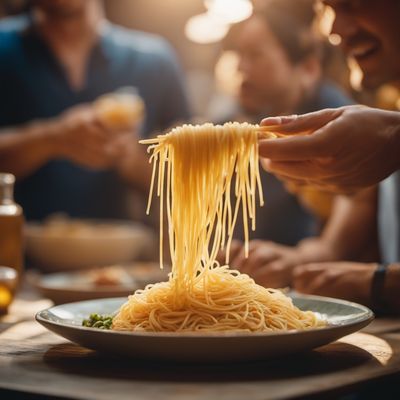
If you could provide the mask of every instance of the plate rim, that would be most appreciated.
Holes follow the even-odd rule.
[[[107,293],[107,292],[112,293],[119,292],[124,293],[130,290],[133,294],[136,289],[137,291],[139,285],[146,285],[151,283],[146,279],[136,278],[135,276],[130,284],[115,285],[102,285],[96,286],[94,285],[90,286],[86,284],[80,284],[70,287],[53,285],[45,280],[50,279],[58,276],[65,277],[63,276],[70,277],[75,275],[79,275],[85,272],[96,269],[96,267],[92,268],[85,268],[80,270],[70,271],[58,271],[47,273],[34,272],[28,276],[29,281],[36,289],[41,291],[44,290],[58,293],[63,292],[71,294],[81,293],[84,292],[88,294]],[[158,265],[158,262],[148,261],[136,261],[131,264],[139,263],[137,264],[151,264]],[[77,302],[95,300],[99,299],[93,298],[94,299],[81,300],[60,304],[59,305],[71,304]],[[118,298],[114,296],[112,297],[106,297],[102,299]]]
[[[332,324],[318,328],[311,328],[302,330],[296,329],[285,331],[246,332],[236,331],[198,332],[161,332],[105,330],[60,322],[47,319],[42,315],[54,308],[83,303],[104,301],[117,300],[127,301],[126,297],[116,297],[86,300],[54,305],[40,311],[35,314],[35,320],[43,326],[50,325],[54,325],[58,327],[81,331],[82,332],[95,333],[105,335],[117,335],[146,338],[176,338],[181,337],[197,339],[221,339],[232,338],[255,337],[267,337],[300,335],[309,334],[309,332],[343,329],[343,327],[349,327],[360,324],[364,326],[368,325],[375,317],[374,312],[367,307],[358,303],[336,298],[316,295],[310,295],[292,292],[289,296],[293,296],[298,298],[331,302],[362,309],[365,313],[364,317],[358,320],[352,322],[341,324]]]

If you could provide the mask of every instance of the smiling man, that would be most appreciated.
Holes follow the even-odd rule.
[[[332,0],[323,2],[334,9],[336,16],[331,32],[341,36],[341,46],[347,56],[354,58],[364,73],[363,86],[367,88],[374,88],[388,81],[399,81],[400,61],[399,23],[400,13],[400,5],[398,0]]]
[[[384,179],[399,168],[400,132],[400,113],[392,112],[357,106],[341,108],[337,110],[325,110],[299,116],[268,118],[261,123],[267,126],[278,125],[277,129],[283,133],[315,132],[313,135],[292,137],[284,140],[260,143],[260,154],[267,159],[265,163],[267,169],[285,179],[300,183],[310,183],[335,191],[347,191],[372,185]],[[363,87],[374,89],[385,82],[400,85],[400,29],[398,23],[400,19],[400,2],[396,0],[328,0],[323,3],[333,8],[336,15],[331,31],[341,37],[341,46],[346,55],[355,59],[363,73]],[[353,132],[349,138],[348,131]]]
[[[300,116],[267,118],[262,123],[291,136],[283,139],[260,143],[260,153],[265,159],[265,167],[285,180],[299,184],[308,183],[336,192],[354,192],[361,188],[370,187],[380,182],[377,214],[373,211],[375,190],[360,191],[353,199],[347,199],[350,204],[342,215],[336,231],[335,252],[342,259],[347,259],[345,248],[350,249],[366,232],[376,216],[378,221],[380,247],[383,265],[352,263],[329,263],[309,264],[298,267],[294,272],[293,286],[300,291],[345,298],[362,302],[378,309],[400,312],[400,299],[398,295],[400,285],[400,113],[359,106],[350,106],[334,110],[328,109]],[[363,73],[363,85],[367,88],[375,88],[384,83],[400,84],[400,2],[396,0],[325,0],[325,4],[333,8],[336,15],[332,31],[341,37],[341,46],[346,55],[355,59]],[[357,201],[369,210],[358,229],[350,223],[355,212],[359,212]],[[300,133],[313,133],[308,135],[294,135]]]

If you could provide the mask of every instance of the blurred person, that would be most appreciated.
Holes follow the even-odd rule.
[[[349,191],[373,185],[381,181],[399,168],[398,159],[399,142],[398,137],[399,113],[359,106],[342,108],[335,110],[324,110],[306,115],[277,118],[268,118],[262,123],[267,126],[277,125],[282,133],[316,132],[312,135],[301,135],[270,143],[265,142],[260,144],[260,154],[269,159],[265,161],[269,170],[296,183],[307,181],[333,191]],[[395,0],[357,0],[333,0],[323,2],[335,10],[336,16],[331,32],[341,36],[341,47],[348,57],[353,57],[363,72],[362,86],[373,89],[385,83],[392,83],[398,86],[400,81],[400,45],[398,39],[399,31],[400,3]],[[347,135],[348,129],[352,132],[351,136]]]
[[[101,0],[31,0],[28,14],[2,20],[0,26],[0,170],[13,173],[17,176],[16,201],[23,206],[27,220],[40,220],[55,212],[63,212],[73,217],[102,218],[129,218],[127,195],[131,187],[147,195],[150,173],[144,146],[138,145],[137,140],[188,118],[189,112],[180,69],[173,51],[164,40],[154,35],[122,28],[106,21]],[[99,116],[92,102],[98,97],[126,86],[135,87],[145,104],[144,124],[106,125]]]
[[[236,108],[230,114],[223,117],[223,121],[234,120],[258,123],[262,115],[289,115],[295,113],[307,112],[329,107],[337,107],[352,103],[350,99],[331,82],[324,79],[323,66],[323,41],[313,29],[312,25],[315,14],[312,0],[268,0],[262,3],[264,7],[257,9],[251,17],[243,22],[233,26],[227,40],[227,46],[238,54],[238,71],[241,79]],[[286,245],[296,245],[300,240],[317,232],[320,224],[318,218],[325,219],[329,214],[330,195],[317,195],[319,203],[318,210],[311,211],[302,205],[298,198],[287,191],[279,180],[271,174],[262,173],[263,186],[265,190],[265,205],[257,210],[257,228],[252,237],[263,239]],[[237,238],[243,239],[243,227],[239,224],[234,233]],[[315,217],[312,211],[321,214]]]
[[[334,250],[339,259],[346,259],[346,246],[351,249],[352,242],[368,235],[368,226],[373,219],[378,219],[380,248],[383,264],[369,263],[316,263],[299,266],[294,271],[293,284],[296,289],[302,292],[339,297],[364,303],[384,312],[391,311],[400,312],[400,224],[400,113],[359,106],[354,106],[286,118],[273,118],[264,120],[263,125],[278,127],[279,131],[290,135],[301,132],[310,135],[298,135],[260,144],[260,154],[267,158],[265,164],[268,169],[284,179],[300,185],[306,182],[337,192],[357,192],[352,198],[348,198],[349,209],[341,214],[342,222],[339,226],[335,240],[339,244]],[[354,58],[363,72],[363,86],[373,88],[385,83],[399,84],[400,80],[400,52],[399,33],[400,3],[396,0],[325,0],[325,4],[333,8],[336,14],[332,31],[341,36],[341,47],[347,55]],[[366,206],[362,223],[357,229],[351,224],[360,197]],[[345,235],[352,227],[354,235]],[[378,190],[372,186],[380,182]],[[369,186],[373,188],[359,190]]]
[[[323,42],[313,29],[315,14],[313,0],[271,0],[263,2],[264,8],[258,10],[247,20],[233,27],[228,40],[228,45],[236,51],[239,57],[238,69],[242,77],[242,83],[239,90],[237,110],[223,119],[258,122],[263,114],[283,115],[316,110],[327,107],[337,107],[352,103],[350,99],[331,82],[324,78],[323,65]],[[325,221],[329,216],[333,196],[303,188],[297,196],[289,193],[281,182],[271,174],[263,173],[262,178],[265,195],[265,206],[257,210],[257,227],[253,236],[261,240],[253,240],[250,244],[250,257],[246,258],[240,242],[235,242],[232,249],[231,265],[253,276],[258,283],[276,287],[287,286],[290,282],[292,269],[303,259],[303,253],[314,254],[316,260],[322,259],[331,259],[322,246],[304,238],[317,234],[319,221]],[[243,239],[243,228],[239,222],[235,232],[236,238]]]

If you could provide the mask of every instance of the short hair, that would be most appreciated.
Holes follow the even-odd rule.
[[[295,64],[301,61],[311,55],[315,55],[322,58],[323,43],[322,39],[315,29],[313,23],[316,17],[316,12],[314,6],[314,0],[265,0],[257,2],[257,6],[252,15],[257,17],[263,20],[272,32],[286,53],[290,61]],[[228,43],[232,41],[236,30],[247,21],[244,21],[231,28],[232,36],[228,39]]]

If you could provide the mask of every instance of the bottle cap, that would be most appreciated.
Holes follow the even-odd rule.
[[[0,184],[13,185],[15,182],[15,177],[13,174],[9,173],[1,173],[0,171]]]

